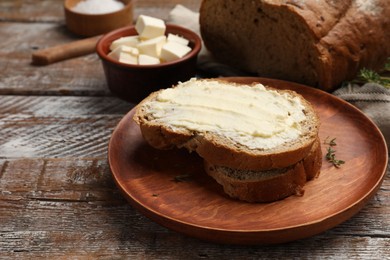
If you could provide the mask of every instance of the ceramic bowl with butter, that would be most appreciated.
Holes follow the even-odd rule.
[[[115,30],[103,36],[98,42],[96,47],[96,51],[102,62],[103,67],[108,87],[113,94],[128,101],[136,103],[147,97],[150,93],[160,89],[171,87],[181,81],[185,81],[196,75],[196,68],[197,56],[201,49],[201,39],[196,33],[186,28],[177,25],[167,24],[166,26],[165,35],[172,34],[183,38],[189,41],[188,46],[192,49],[184,56],[180,58],[155,64],[144,65],[136,64],[130,64],[124,63],[112,57],[110,47],[114,41],[125,37],[138,35],[135,26],[129,26]]]
[[[64,3],[65,20],[68,30],[80,36],[94,36],[104,34],[119,28],[133,24],[133,0],[115,0],[122,6],[105,13],[105,10],[109,10],[113,7],[111,5],[105,6],[110,3],[113,4],[114,0],[108,2],[106,1],[99,1],[101,2],[86,0],[65,0]],[[84,4],[82,9],[78,8],[80,4]]]

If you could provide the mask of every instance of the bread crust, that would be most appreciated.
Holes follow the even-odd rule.
[[[258,170],[266,170],[276,168],[283,168],[294,164],[302,160],[309,152],[318,135],[320,122],[317,114],[311,104],[300,95],[292,91],[286,90],[276,90],[280,92],[287,92],[299,98],[304,106],[307,116],[305,131],[301,137],[287,145],[285,144],[269,150],[252,150],[245,147],[240,147],[235,143],[210,133],[202,133],[185,130],[173,130],[169,125],[159,124],[154,122],[145,107],[144,104],[156,98],[159,92],[153,93],[139,104],[136,109],[136,112],[133,118],[140,127],[144,139],[152,146],[158,149],[170,149],[174,147],[185,148],[191,152],[195,151],[203,158],[212,164],[221,165],[237,169]],[[241,84],[228,82],[239,87]],[[202,79],[207,84],[208,79]]]
[[[282,173],[276,173],[273,175],[258,173],[259,177],[256,179],[245,179],[235,178],[226,174],[227,168],[214,165],[204,160],[205,167],[205,171],[221,185],[223,186],[224,192],[232,198],[250,202],[271,202],[283,199],[292,195],[303,195],[304,191],[304,186],[307,181],[313,179],[319,175],[322,163],[322,152],[319,137],[316,141],[307,157],[294,165],[282,170]],[[237,170],[238,174],[245,175],[247,172]]]
[[[293,1],[285,0],[281,1],[259,0],[254,1],[238,0],[203,0],[200,10],[200,30],[205,46],[217,60],[239,69],[266,77],[277,78],[297,82],[316,87],[328,91],[335,89],[344,81],[353,79],[361,68],[367,68],[377,70],[383,67],[390,53],[390,7],[388,0],[364,1],[354,1],[350,0],[336,1],[325,0],[313,1]]]
[[[322,164],[323,155],[321,147],[321,142],[319,138],[319,136],[316,141],[314,143],[311,150],[310,154],[303,160],[304,170],[305,168],[306,180],[308,181],[316,178],[319,176]]]

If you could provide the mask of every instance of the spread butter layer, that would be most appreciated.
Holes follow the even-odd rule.
[[[289,94],[266,89],[263,85],[259,84],[252,86],[241,85],[238,87],[231,84],[218,81],[199,81],[192,79],[173,88],[166,89],[160,92],[155,100],[147,103],[148,110],[156,122],[160,122],[169,125],[174,129],[187,129],[200,132],[212,132],[217,135],[229,138],[251,149],[269,149],[298,138],[301,132],[300,122],[306,119],[303,106],[299,98]]]

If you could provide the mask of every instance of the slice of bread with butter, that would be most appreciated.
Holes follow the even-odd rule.
[[[152,146],[159,149],[182,148],[197,152],[209,165],[216,165],[244,171],[265,171],[291,167],[302,162],[308,155],[317,139],[320,124],[318,116],[310,103],[294,91],[273,89],[257,83],[250,85],[229,82],[222,79],[191,79],[172,88],[162,90],[152,93],[137,106],[134,119],[139,125],[144,138]]]

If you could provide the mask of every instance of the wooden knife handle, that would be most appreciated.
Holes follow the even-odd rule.
[[[46,65],[72,58],[78,57],[89,54],[95,52],[95,48],[98,40],[101,36],[97,36],[88,38],[60,45],[41,50],[35,51],[32,55],[32,64],[37,65]]]

